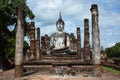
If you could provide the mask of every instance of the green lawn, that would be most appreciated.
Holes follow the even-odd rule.
[[[103,66],[100,67],[104,70],[107,70],[108,71],[116,74],[120,74],[120,71],[107,67]]]

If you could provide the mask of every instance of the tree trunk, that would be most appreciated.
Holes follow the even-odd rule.
[[[17,12],[17,24],[16,28],[17,26],[16,31],[16,41],[15,54],[15,76],[18,77],[22,76],[23,74],[23,65],[22,67],[23,59],[23,49],[24,35],[24,23],[25,17],[24,19],[24,14],[23,10],[19,8]]]

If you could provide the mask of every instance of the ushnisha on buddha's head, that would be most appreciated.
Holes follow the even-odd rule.
[[[65,24],[63,20],[62,21],[61,13],[60,13],[58,21],[56,22],[56,26],[58,31],[63,31],[64,27]]]
[[[64,22],[60,19],[59,19],[56,24],[58,32],[59,31],[63,31],[64,27]]]

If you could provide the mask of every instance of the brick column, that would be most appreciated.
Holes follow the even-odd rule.
[[[90,49],[89,36],[89,20],[88,19],[84,19],[84,59],[85,61],[89,61],[90,59]]]
[[[41,49],[44,50],[45,50],[45,37],[43,35],[41,38]]]
[[[81,37],[80,32],[80,28],[77,27],[77,56],[80,60],[81,58]]]
[[[97,76],[101,76],[100,65],[100,44],[99,31],[98,18],[98,8],[96,4],[92,4],[94,5],[91,5],[91,10],[90,8],[92,15],[92,53],[93,57],[92,55],[93,60],[94,70],[94,76],[99,77]]]
[[[46,33],[45,38],[45,50],[48,50],[50,47],[50,39],[48,35]]]
[[[30,27],[30,60],[33,59],[35,59],[36,55],[36,53],[35,50],[36,52],[35,47],[35,23],[33,22],[31,22]]]
[[[70,36],[70,49],[73,50],[77,50],[77,44],[76,46],[77,41],[73,33],[71,33]]]
[[[36,59],[40,59],[40,28],[37,28],[36,31]]]

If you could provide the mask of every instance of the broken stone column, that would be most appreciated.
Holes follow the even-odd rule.
[[[101,76],[100,65],[100,44],[99,31],[98,18],[98,6],[96,4],[92,4],[94,5],[91,5],[91,10],[90,8],[92,15],[92,53],[93,57],[92,55],[93,60],[94,72],[94,76],[98,77]]]
[[[17,19],[18,17],[17,21],[16,32],[16,41],[15,54],[15,77],[18,77],[23,76],[23,54],[24,40],[24,26],[25,14],[23,10],[19,8],[18,7],[17,14]]]
[[[80,29],[81,28],[77,27],[77,56],[80,60],[81,58],[81,40]]]
[[[27,51],[24,57],[26,62],[27,61],[29,60],[29,49],[27,49]]]
[[[45,34],[45,50],[47,50],[48,46],[48,36],[49,35]]]
[[[43,35],[41,38],[41,49],[44,50],[45,50],[45,37]]]
[[[76,43],[77,41],[73,33],[71,33],[70,36],[70,49],[73,50],[77,50],[77,46]]]
[[[36,53],[35,50],[36,52],[35,47],[35,23],[33,22],[31,22],[30,27],[30,60],[33,59],[35,59],[36,55]]]
[[[36,59],[40,59],[40,28],[37,28],[36,31]]]
[[[84,19],[84,59],[85,61],[89,61],[90,59],[90,49],[89,36],[89,20],[88,19]]]
[[[45,38],[45,50],[48,51],[50,47],[50,39],[48,35],[46,33]]]

